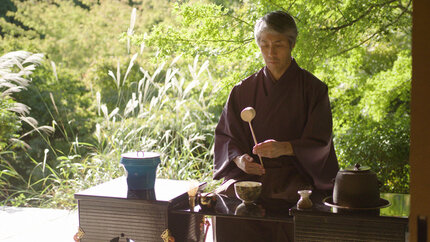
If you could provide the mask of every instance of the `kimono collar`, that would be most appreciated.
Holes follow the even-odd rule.
[[[266,93],[269,93],[272,88],[280,83],[284,83],[291,79],[295,77],[296,74],[299,67],[294,58],[293,57],[289,67],[288,68],[280,78],[279,80],[275,81],[270,73],[270,72],[267,66],[266,65],[263,69],[264,79],[264,83],[263,81],[266,91]]]

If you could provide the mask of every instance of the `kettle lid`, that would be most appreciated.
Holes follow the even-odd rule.
[[[357,162],[354,166],[350,166],[344,169],[344,171],[357,172],[366,172],[371,170],[372,169],[368,166],[362,166],[358,163]]]

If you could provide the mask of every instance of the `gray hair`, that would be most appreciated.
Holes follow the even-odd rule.
[[[267,14],[258,20],[257,21],[254,28],[254,34],[257,45],[259,45],[261,33],[266,31],[270,32],[274,32],[286,35],[288,39],[291,49],[295,45],[298,32],[296,24],[292,16],[285,12],[281,11],[275,11]]]

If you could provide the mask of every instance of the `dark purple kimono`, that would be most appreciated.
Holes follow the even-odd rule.
[[[242,81],[233,88],[221,116],[215,131],[215,150],[214,179],[255,180],[263,182],[263,197],[271,199],[280,199],[294,202],[298,200],[297,190],[304,189],[331,190],[333,186],[333,181],[339,168],[332,141],[332,119],[327,86],[312,74],[298,66],[294,58],[288,69],[278,81],[274,82],[266,66],[258,72]],[[267,173],[261,177],[245,174],[232,160],[236,157],[246,153],[253,156],[255,162],[259,162],[259,157],[251,154],[254,144],[248,123],[241,120],[240,113],[245,107],[253,107],[256,111],[256,115],[252,122],[257,142],[262,142],[269,139],[291,142],[295,156],[282,156],[274,159],[262,158]]]

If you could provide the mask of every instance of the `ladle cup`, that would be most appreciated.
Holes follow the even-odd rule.
[[[254,118],[256,114],[256,112],[254,108],[252,107],[247,107],[242,110],[240,115],[242,120],[246,122],[248,122],[252,135],[254,142],[255,145],[257,145],[257,141],[253,130],[251,122]],[[260,162],[260,164],[264,167],[261,156],[259,155],[258,155]]]

